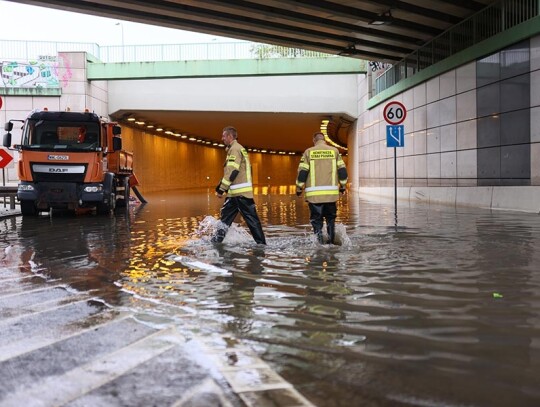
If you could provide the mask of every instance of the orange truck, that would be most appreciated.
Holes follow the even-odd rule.
[[[21,144],[12,147],[19,152],[18,173],[20,181],[17,194],[23,216],[32,216],[55,209],[71,210],[76,211],[82,208],[95,208],[98,214],[107,214],[114,211],[115,207],[124,207],[129,204],[130,188],[138,184],[133,172],[133,154],[122,150],[121,127],[114,122],[110,122],[92,112],[52,111],[45,110],[32,111],[25,120],[11,120],[6,123],[3,143],[5,147],[11,148],[13,122],[23,122]]]

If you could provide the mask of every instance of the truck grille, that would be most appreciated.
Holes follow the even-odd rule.
[[[30,166],[34,182],[73,182],[80,183],[84,181],[85,176],[87,169],[87,164],[62,164],[38,163],[32,162]],[[80,170],[82,166],[83,170],[81,172]],[[72,171],[77,170],[77,173]]]

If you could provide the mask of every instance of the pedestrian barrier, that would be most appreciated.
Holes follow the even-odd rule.
[[[0,186],[0,197],[3,198],[4,206],[5,208],[6,202],[6,198],[9,198],[9,205],[10,209],[15,209],[15,202],[17,190],[17,186]]]

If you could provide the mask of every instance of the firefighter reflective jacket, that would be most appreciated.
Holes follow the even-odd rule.
[[[345,188],[347,181],[347,173],[345,164],[337,148],[327,145],[324,140],[320,140],[315,143],[314,147],[308,148],[304,153],[301,159],[298,169],[298,174],[296,183],[298,192],[304,189],[306,200],[311,203],[325,203],[336,202],[339,197],[340,190]]]
[[[251,172],[251,167],[248,155],[246,149],[235,140],[227,147],[227,154],[224,166],[224,175],[218,188],[224,192],[228,192],[228,196],[234,197],[241,196],[248,198],[253,198],[253,190]]]

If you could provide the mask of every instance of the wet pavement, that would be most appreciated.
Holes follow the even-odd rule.
[[[155,395],[179,382],[181,393],[167,392],[156,404],[192,403],[185,394],[204,394],[220,403],[285,406],[306,404],[296,390],[317,406],[471,405],[476,406],[539,405],[540,397],[540,216],[531,214],[429,206],[399,206],[397,224],[392,203],[373,203],[348,197],[339,205],[338,234],[342,246],[320,246],[311,235],[307,205],[288,187],[260,189],[256,199],[268,242],[267,247],[255,245],[241,222],[233,227],[222,245],[209,243],[221,202],[208,191],[181,191],[145,196],[150,203],[114,217],[80,216],[8,217],[0,220],[1,324],[18,323],[22,330],[12,329],[8,339],[0,339],[0,350],[18,355],[0,364],[12,363],[0,379],[10,383],[26,370],[21,358],[31,355],[39,360],[46,344],[59,347],[57,355],[73,355],[81,345],[68,342],[98,330],[108,330],[98,337],[114,340],[79,353],[97,356],[59,366],[63,378],[84,374],[94,387],[87,391],[68,389],[65,394],[78,394],[73,405],[130,403],[121,399],[131,389]],[[44,318],[43,309],[68,309],[79,317],[72,321],[68,310],[60,326]],[[109,354],[117,355],[104,384],[96,370]],[[43,384],[38,371],[25,379],[39,390]],[[175,361],[193,373],[183,377],[175,367]],[[187,391],[208,386],[216,391]]]

